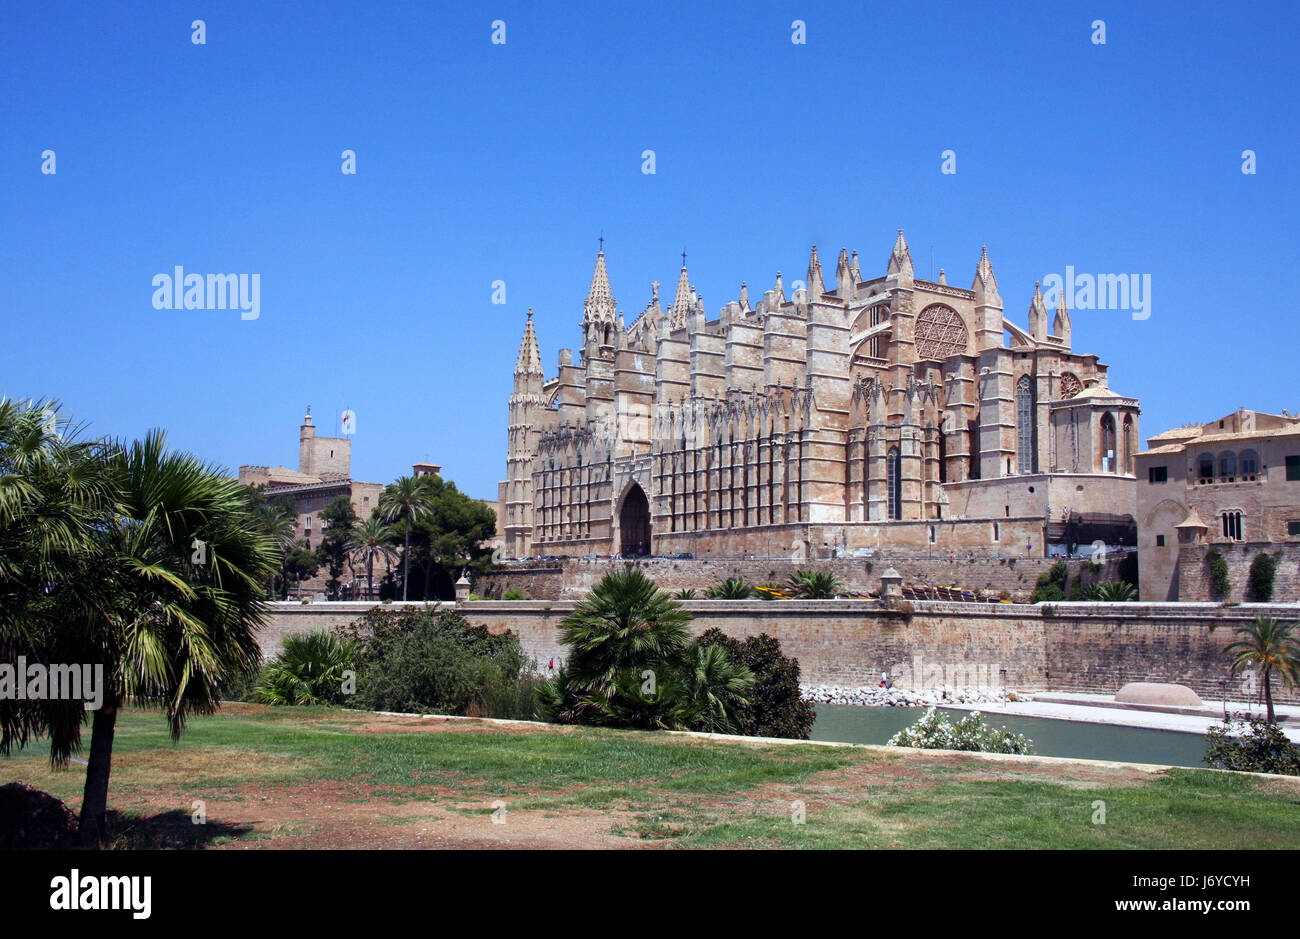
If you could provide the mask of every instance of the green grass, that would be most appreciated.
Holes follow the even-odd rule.
[[[445,730],[436,733],[358,732],[363,716],[321,708],[244,709],[192,721],[181,741],[174,744],[157,712],[127,711],[119,718],[111,798],[158,807],[121,813],[114,825],[120,846],[199,846],[206,841],[265,839],[267,833],[236,825],[207,835],[190,830],[187,813],[162,807],[190,797],[232,800],[320,783],[364,784],[341,801],[433,801],[454,813],[483,814],[492,798],[507,799],[511,812],[535,812],[550,818],[583,813],[609,819],[606,830],[630,840],[691,847],[768,846],[790,848],[1275,848],[1300,846],[1300,786],[1202,770],[1175,770],[1107,788],[1080,788],[1095,783],[1025,764],[867,749],[800,746],[746,746],[640,732],[581,728],[496,732]],[[77,803],[85,768],[50,771],[44,748],[35,745],[0,761],[0,778],[27,782]],[[795,799],[807,803],[802,825],[791,820]],[[1092,823],[1097,801],[1105,802],[1105,824]],[[149,801],[170,791],[171,803]],[[454,793],[430,796],[432,786]],[[383,824],[402,825],[398,815]]]

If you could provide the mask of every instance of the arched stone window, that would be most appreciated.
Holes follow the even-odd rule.
[[[914,334],[916,353],[919,359],[941,361],[953,355],[966,353],[968,344],[968,334],[964,323],[955,310],[943,304],[933,304],[922,310],[915,323]]]
[[[1257,451],[1248,449],[1241,452],[1239,460],[1239,469],[1241,476],[1253,479],[1259,473],[1259,463]]]
[[[1029,376],[1025,375],[1020,378],[1017,384],[1016,397],[1017,429],[1017,462],[1019,474],[1036,473],[1036,466],[1034,442],[1034,429],[1033,384]]]
[[[1133,436],[1133,424],[1131,415],[1125,415],[1122,427],[1122,460],[1119,471],[1125,474],[1134,474],[1133,461],[1134,457]]]
[[[1231,451],[1224,451],[1219,456],[1219,476],[1225,478],[1232,478],[1237,475],[1236,468],[1236,454]]]
[[[1207,453],[1201,455],[1198,460],[1198,466],[1197,475],[1198,481],[1204,482],[1213,480],[1214,476],[1215,463],[1213,455]]]
[[[1109,414],[1105,414],[1101,419],[1100,426],[1101,437],[1100,450],[1100,464],[1103,472],[1117,472],[1116,435],[1116,429],[1113,417]]]
[[[900,453],[898,447],[893,447],[887,453],[887,498],[888,518],[892,520],[901,519],[901,478]]]

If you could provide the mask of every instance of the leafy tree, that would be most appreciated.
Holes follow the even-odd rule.
[[[320,629],[304,635],[285,636],[281,652],[263,671],[253,691],[254,701],[273,705],[307,705],[340,704],[345,701],[345,672],[354,665],[355,647],[353,643],[338,638],[327,629]]]
[[[432,476],[415,477],[403,476],[386,487],[379,499],[378,507],[381,519],[390,524],[400,520],[403,524],[404,541],[402,599],[406,601],[409,579],[411,525],[424,519],[432,509],[427,482]]]
[[[1256,602],[1269,602],[1273,599],[1275,577],[1278,563],[1276,557],[1270,554],[1261,552],[1253,560],[1249,570],[1248,579],[1248,591],[1252,600]]]
[[[521,601],[527,599],[523,591],[516,588],[512,588],[503,592],[501,599],[508,601]]]
[[[1031,603],[1064,601],[1067,596],[1067,584],[1069,580],[1069,573],[1066,564],[1060,560],[1053,564],[1049,570],[1038,576],[1031,598]]]
[[[707,590],[707,599],[740,600],[749,599],[755,597],[756,593],[754,586],[745,579],[737,577],[738,578],[729,578]]]
[[[1275,723],[1275,716],[1271,685],[1272,676],[1276,673],[1286,687],[1293,687],[1300,679],[1300,639],[1295,636],[1296,624],[1281,622],[1269,616],[1258,616],[1253,623],[1240,627],[1238,631],[1241,638],[1225,647],[1224,652],[1232,658],[1232,672],[1234,676],[1247,668],[1258,667],[1261,675],[1268,723]]]
[[[755,679],[749,695],[749,703],[735,710],[735,732],[743,735],[809,739],[816,716],[815,706],[803,698],[800,688],[800,669],[798,660],[784,655],[778,640],[764,633],[739,640],[728,636],[719,629],[711,628],[699,637],[699,644],[723,648],[730,660],[749,669]]]
[[[341,585],[340,578],[345,567],[349,566],[355,546],[354,536],[358,522],[358,518],[350,500],[344,496],[339,496],[322,509],[319,515],[323,522],[324,528],[322,540],[318,548],[318,554],[329,575],[327,582],[327,591],[331,599],[337,599]]]
[[[827,572],[807,570],[799,570],[789,578],[789,588],[793,598],[804,599],[830,599],[837,596],[842,586],[840,581],[833,573]]]
[[[298,540],[282,557],[282,563],[281,567],[283,583],[286,593],[290,579],[296,585],[315,576],[319,570],[320,560],[318,553],[308,548],[304,541]]]
[[[80,823],[81,844],[96,847],[103,835],[116,716],[128,702],[161,708],[174,738],[179,737],[190,714],[211,713],[219,703],[222,680],[255,667],[260,656],[254,634],[265,619],[262,586],[275,566],[275,543],[257,529],[243,486],[187,454],[169,452],[159,430],[130,445],[100,441],[89,445],[69,442],[47,428],[44,410],[0,401],[0,600],[0,643],[5,654],[23,654],[32,662],[86,663],[103,667],[103,705],[94,711]],[[49,735],[52,761],[61,765],[81,744],[81,725],[88,715],[80,701],[0,701],[0,752],[35,735]]]
[[[454,594],[454,583],[462,568],[469,568],[472,576],[483,573],[491,566],[491,551],[481,545],[492,538],[496,531],[496,521],[494,512],[482,503],[461,493],[453,482],[442,480],[437,474],[420,477],[430,502],[428,514],[412,524],[410,552],[419,576],[411,583],[425,599],[433,597],[451,598]]]
[[[382,559],[390,566],[396,554],[391,545],[395,537],[393,529],[383,522],[376,509],[372,511],[371,516],[357,526],[352,539],[352,558],[365,564],[367,580],[367,597],[374,597],[374,563],[376,559]]]
[[[1211,581],[1211,590],[1214,597],[1221,599],[1227,597],[1231,589],[1228,564],[1217,548],[1212,547],[1206,551],[1205,559],[1209,569]]]

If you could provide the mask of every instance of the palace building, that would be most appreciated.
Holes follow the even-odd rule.
[[[546,376],[530,309],[517,359],[509,408],[506,479],[498,486],[506,554],[518,558],[535,555],[864,556],[872,553],[1040,556],[1084,550],[1097,543],[1135,545],[1134,459],[1138,438],[1139,401],[1109,389],[1107,368],[1096,355],[1072,351],[1070,315],[1062,300],[1050,311],[1035,284],[1025,327],[1008,320],[987,250],[981,253],[970,289],[918,278],[901,229],[881,276],[864,279],[856,252],[841,250],[829,283],[814,245],[805,279],[788,297],[780,274],[754,304],[746,286],[710,321],[683,261],[672,305],[663,309],[655,282],[646,308],[628,326],[613,297],[602,245],[584,306],[580,350],[560,349],[557,372]]]

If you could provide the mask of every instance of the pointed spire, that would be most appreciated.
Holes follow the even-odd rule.
[[[1036,340],[1042,340],[1046,339],[1047,323],[1047,313],[1044,299],[1039,282],[1035,281],[1034,290],[1028,315],[1030,335]]]
[[[742,311],[748,312],[752,309],[750,304],[746,281],[742,281],[739,298],[739,301]]]
[[[693,291],[691,286],[685,261],[686,255],[683,250],[683,262],[680,272],[673,303],[670,313],[671,324],[673,328],[680,328],[687,325],[689,315],[692,311],[694,306]]]
[[[786,302],[786,298],[782,280],[782,272],[778,271],[776,274],[776,282],[774,288],[777,298],[777,303],[782,303]]]
[[[996,280],[987,252],[987,245],[984,244],[971,289],[976,295],[977,303],[987,302],[992,305],[1000,305],[1001,301]]]
[[[1066,305],[1063,288],[1058,295],[1055,314],[1052,329],[1052,335],[1063,342],[1068,348],[1070,344],[1071,324]]]
[[[855,283],[860,282],[862,279],[861,270],[859,265],[858,252],[854,250],[851,257],[850,271],[853,276]]]
[[[612,295],[602,245],[599,252],[588,295],[584,307],[584,323],[596,322],[613,323],[616,315],[616,303]]]
[[[945,270],[942,268],[940,268],[938,283],[942,285],[947,285],[946,275]]]
[[[900,227],[887,267],[887,274],[902,274],[908,277],[912,277],[914,272],[913,265],[908,247],[904,237],[903,231]]]
[[[807,276],[808,291],[812,299],[819,299],[825,291],[825,286],[820,262],[815,242],[812,246]]]
[[[836,292],[842,298],[851,298],[856,284],[850,271],[848,254],[846,249],[842,248],[837,259],[836,276]]]
[[[527,313],[527,319],[517,359],[515,370],[515,375],[530,374],[543,375],[541,358],[533,322],[533,312],[530,307]]]

